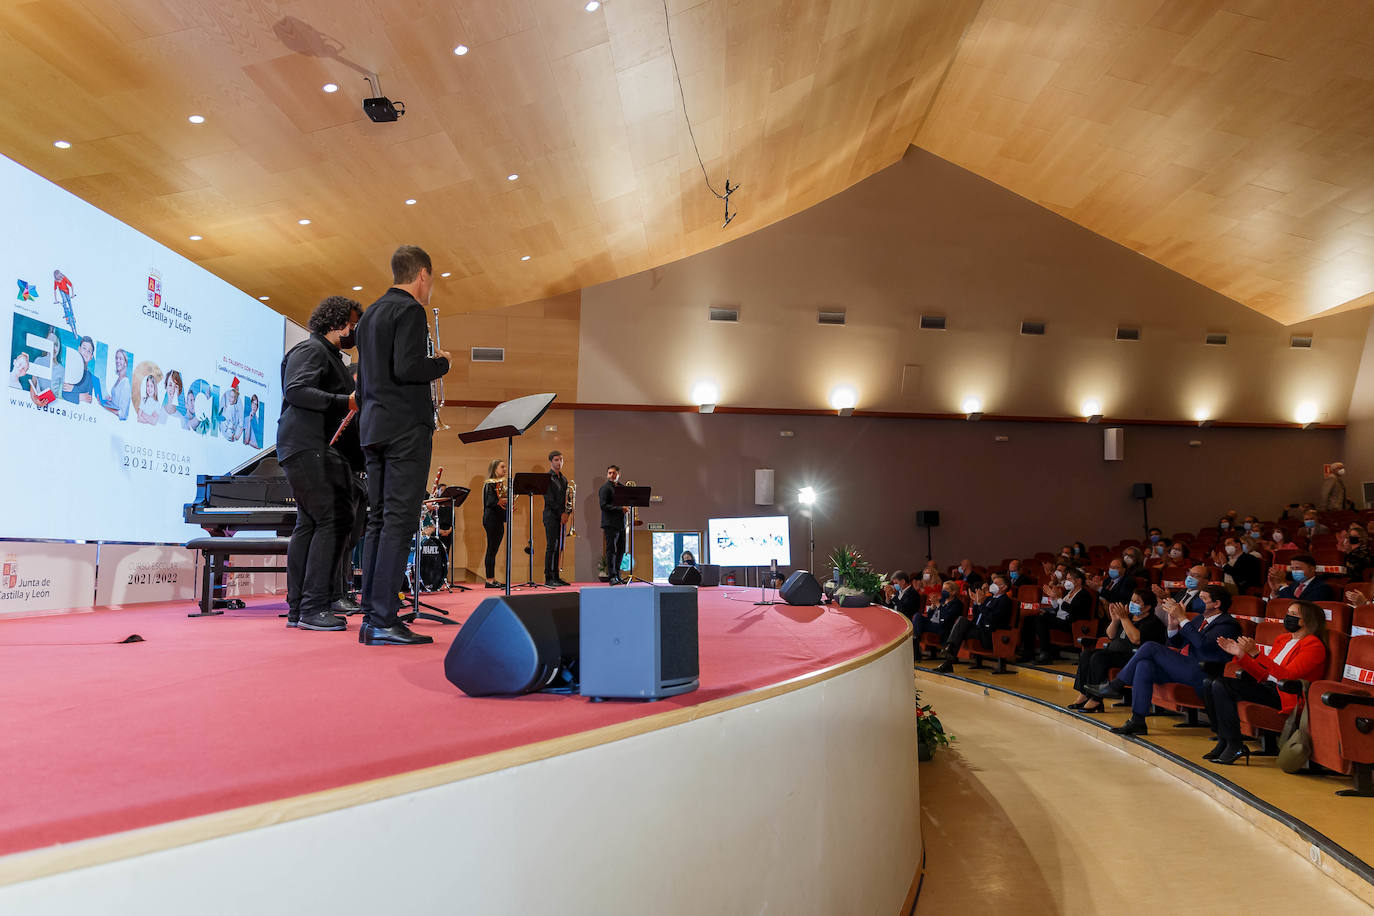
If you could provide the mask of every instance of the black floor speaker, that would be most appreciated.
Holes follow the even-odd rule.
[[[702,575],[701,570],[694,566],[678,566],[670,573],[669,584],[674,585],[700,586],[702,582]]]
[[[700,584],[703,587],[715,587],[720,585],[720,566],[715,564],[699,564],[698,568],[702,576],[702,580]]]
[[[572,591],[540,594],[501,596],[483,600],[459,631],[444,661],[446,678],[466,694],[473,697],[518,695],[546,689],[565,689],[577,686],[579,642],[579,594]]]
[[[823,592],[821,585],[809,571],[799,570],[790,575],[780,588],[779,594],[788,605],[806,606],[817,605],[821,602]]]

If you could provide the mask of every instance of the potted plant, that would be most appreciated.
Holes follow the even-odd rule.
[[[918,759],[923,762],[932,759],[936,749],[941,746],[949,746],[953,736],[946,733],[940,720],[930,704],[923,705],[918,691],[915,696],[917,719]]]
[[[857,548],[851,545],[844,545],[835,549],[828,559],[831,566],[839,575],[832,595],[842,607],[864,607],[876,601],[886,582],[886,575],[876,573]]]

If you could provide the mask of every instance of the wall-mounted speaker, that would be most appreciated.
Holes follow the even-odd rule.
[[[483,600],[460,629],[444,660],[446,679],[471,697],[517,695],[557,687],[568,688],[576,685],[579,644],[579,595],[571,591],[545,594],[500,596]]]
[[[631,699],[657,699],[693,691],[699,686],[698,625],[697,589],[678,586],[632,586],[623,588],[590,588],[581,590],[580,675],[581,695],[597,700],[612,698]]]
[[[919,527],[931,528],[940,526],[940,515],[938,510],[918,510],[916,514],[916,520]]]
[[[1148,499],[1153,497],[1152,484],[1147,482],[1145,483],[1134,483],[1132,486],[1132,497],[1135,499]]]
[[[1111,427],[1103,430],[1104,438],[1104,461],[1119,461],[1124,460],[1124,429],[1119,427]]]
[[[775,470],[770,468],[755,469],[755,504],[761,506],[771,506],[775,504]]]

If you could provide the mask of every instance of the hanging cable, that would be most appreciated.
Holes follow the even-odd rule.
[[[731,187],[727,174],[724,195],[713,187],[701,156],[687,108],[684,89],[673,44],[667,0],[663,0],[663,8],[665,16],[665,25],[674,73],[683,107],[684,118],[698,163],[701,169],[706,187],[718,199],[724,202],[724,221],[721,228],[728,226],[736,214],[730,213],[730,195],[741,187],[737,184]]]

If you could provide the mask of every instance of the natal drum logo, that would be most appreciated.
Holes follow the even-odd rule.
[[[18,566],[16,554],[8,554],[5,558],[3,565],[0,569],[0,588],[7,589],[13,589],[17,586],[18,580]]]
[[[157,308],[161,307],[163,286],[161,273],[154,269],[150,269],[147,281],[147,301],[153,308]]]

